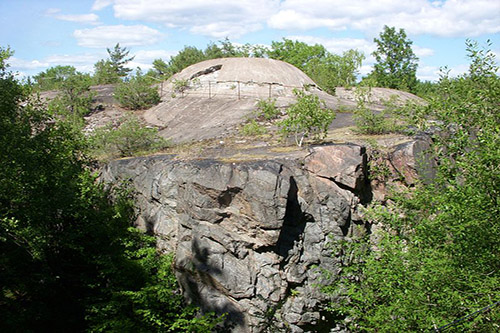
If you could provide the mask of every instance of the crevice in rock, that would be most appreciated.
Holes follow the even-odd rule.
[[[217,198],[217,200],[220,206],[220,208],[225,208],[229,206],[234,198],[242,189],[237,187],[229,187],[229,188],[221,193]]]
[[[276,253],[284,258],[288,257],[289,253],[293,248],[296,242],[300,241],[303,235],[306,224],[308,222],[314,221],[313,217],[309,214],[302,211],[298,198],[298,188],[295,180],[291,175],[290,180],[290,187],[287,196],[287,201],[283,225],[276,244],[275,253]],[[284,267],[286,264],[286,260],[283,260],[280,266]]]
[[[222,67],[223,66],[219,64],[219,65],[212,66],[204,70],[198,72],[192,75],[189,80],[191,80],[200,76],[210,74],[221,69]]]

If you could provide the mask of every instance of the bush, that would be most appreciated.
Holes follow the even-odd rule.
[[[326,137],[328,127],[335,118],[335,113],[333,110],[326,108],[324,101],[322,101],[315,95],[309,95],[302,91],[298,90],[294,90],[294,93],[297,97],[297,102],[291,106],[286,110],[287,118],[279,122],[278,124],[280,131],[284,137],[293,134],[297,145],[301,146],[303,142],[304,138],[311,136],[316,140]]]
[[[173,91],[178,93],[182,93],[189,88],[189,80],[185,79],[179,79],[173,81]]]
[[[355,93],[356,94],[357,106],[353,116],[357,131],[364,134],[382,134],[391,132],[395,130],[394,121],[391,117],[390,111],[391,113],[392,108],[386,106],[387,109],[383,111],[377,112],[371,110],[365,105],[368,103],[371,93],[371,87],[357,87]]]
[[[157,104],[161,101],[157,88],[152,86],[152,82],[138,70],[135,76],[133,77],[127,82],[120,83],[115,89],[114,95],[122,107],[133,110],[147,109]]]
[[[373,238],[355,239],[336,245],[340,247],[337,253],[344,253],[348,259],[327,292],[336,298],[331,304],[331,311],[348,319],[347,331],[376,332],[403,332],[432,331],[475,332],[495,332],[499,330],[500,264],[500,200],[500,115],[499,104],[500,80],[494,54],[487,50],[478,50],[475,43],[467,42],[470,61],[469,73],[453,79],[443,75],[438,85],[436,97],[430,102],[428,118],[432,116],[440,128],[440,134],[434,136],[433,146],[429,153],[439,162],[436,168],[436,177],[428,184],[419,184],[405,193],[394,193],[386,207],[374,203],[365,216],[368,221],[378,225],[375,245]],[[491,311],[476,311],[487,308]]]
[[[281,113],[279,109],[276,106],[276,99],[260,99],[257,104],[257,109],[256,114],[258,118],[262,118],[269,121],[275,119],[279,117]]]
[[[252,119],[241,128],[241,133],[246,136],[254,136],[261,135],[266,133],[266,128],[259,124],[256,120]]]
[[[149,152],[154,152],[167,147],[169,143],[165,139],[159,136],[157,129],[144,127],[134,115],[130,114],[121,119],[119,125],[116,129],[111,125],[98,128],[90,138],[91,153],[100,158],[104,157],[109,158],[131,156],[135,154]]]

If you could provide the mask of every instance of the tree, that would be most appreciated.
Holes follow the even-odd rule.
[[[54,122],[41,103],[33,101],[32,92],[22,87],[6,69],[5,61],[12,53],[0,47],[0,161],[0,271],[0,330],[6,332],[52,331],[56,332],[109,331],[149,332],[182,331],[208,332],[214,324],[213,317],[196,317],[197,311],[185,304],[175,282],[175,277],[168,260],[155,250],[153,241],[131,227],[133,212],[129,194],[124,190],[117,191],[107,190],[99,183],[90,168],[92,162],[86,158],[83,149],[86,144],[83,135],[65,122],[58,120]],[[109,200],[112,192],[115,200]]]
[[[374,77],[379,86],[409,91],[414,92],[417,83],[416,72],[418,64],[418,59],[415,55],[411,47],[413,43],[407,37],[405,31],[401,28],[398,33],[394,27],[384,26],[384,30],[380,33],[379,38],[375,38],[374,41],[377,45],[377,50],[372,53],[376,60],[373,71],[370,75]]]
[[[94,84],[112,84],[117,83],[121,81],[119,75],[114,69],[112,63],[108,60],[99,60],[94,66],[94,73],[93,78]]]
[[[160,96],[158,92],[158,88],[152,85],[152,80],[148,77],[142,74],[141,70],[138,68],[134,76],[133,76],[126,82],[120,83],[115,89],[114,93],[121,106],[128,109],[135,110],[146,109],[160,102]]]
[[[59,90],[67,79],[77,74],[75,67],[71,66],[62,66],[58,66],[52,67],[45,71],[41,72],[33,77],[35,81],[37,88],[43,91],[50,90]]]
[[[271,49],[268,53],[269,58],[287,62],[304,71],[309,63],[314,59],[320,59],[324,58],[328,51],[322,45],[316,44],[311,46],[303,42],[289,40],[284,38],[283,41],[279,42],[273,41],[271,45]]]
[[[364,57],[363,53],[356,50],[348,50],[341,55],[337,55],[327,52],[325,56],[321,58],[314,58],[309,61],[305,67],[305,72],[323,89],[334,96],[336,87],[350,87],[355,85],[357,79],[358,71],[362,64]]]
[[[452,80],[445,72],[437,86],[437,93],[428,106],[424,106],[426,120],[434,119],[432,126],[439,126],[439,134],[434,136],[434,145],[428,153],[439,162],[436,176],[428,185],[421,183],[407,193],[394,193],[387,208],[376,203],[367,213],[368,218],[379,226],[377,236],[381,240],[374,245],[369,239],[353,239],[342,244],[335,244],[337,251],[344,254],[352,262],[341,269],[342,273],[330,290],[336,297],[337,302],[331,304],[331,311],[350,319],[350,330],[392,332],[437,330],[453,322],[452,329],[458,332],[497,332],[500,319],[499,302],[500,268],[500,200],[500,112],[499,108],[500,80],[494,54],[488,50],[480,50],[475,42],[468,41],[466,45],[471,63],[468,73]],[[496,305],[496,309],[474,313],[478,309]]]
[[[319,99],[318,96],[309,94],[299,90],[293,90],[297,98],[297,102],[291,106],[286,110],[287,118],[279,122],[278,126],[282,135],[287,136],[293,133],[297,145],[301,146],[304,139],[312,135],[315,140],[323,138],[326,136],[329,126],[335,117],[335,112],[324,105],[324,102]]]
[[[95,95],[90,89],[92,81],[90,75],[76,72],[74,74],[66,78],[59,88],[60,94],[53,100],[49,104],[49,110],[52,114],[65,117],[76,125],[83,126],[83,117],[89,114],[92,110],[92,105]]]
[[[118,42],[112,50],[107,47],[107,51],[109,55],[109,60],[112,67],[115,73],[121,78],[126,77],[129,73],[133,70],[124,66],[131,61],[136,57],[134,56],[127,58],[130,52],[125,47],[121,48]]]
[[[206,59],[202,50],[197,49],[196,47],[186,46],[175,56],[170,58],[169,64],[170,74],[174,74],[191,65],[202,61]]]
[[[169,69],[168,65],[165,61],[160,58],[159,59],[155,59],[152,64],[155,71],[161,76],[169,75],[170,70]]]

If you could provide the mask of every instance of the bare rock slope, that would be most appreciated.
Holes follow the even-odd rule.
[[[251,115],[260,99],[275,99],[278,107],[285,107],[295,102],[294,89],[304,89],[324,100],[327,106],[335,110],[342,106],[348,109],[354,108],[356,104],[353,91],[339,88],[336,96],[331,96],[323,91],[304,73],[292,65],[278,60],[258,58],[224,58],[204,61],[188,67],[165,82],[160,87],[163,102],[143,113],[147,123],[162,128],[161,135],[175,142],[181,142],[220,137],[232,132]],[[371,109],[378,110],[382,109],[381,100],[396,94],[401,102],[411,99],[419,101],[417,97],[411,94],[383,88],[375,88],[372,93]],[[352,114],[340,114],[336,122],[337,126],[352,126]]]

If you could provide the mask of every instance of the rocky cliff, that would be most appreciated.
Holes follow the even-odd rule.
[[[103,170],[102,179],[107,182],[130,181],[135,189],[138,213],[137,225],[157,236],[159,246],[166,251],[174,252],[177,275],[187,297],[201,306],[204,310],[227,314],[227,324],[233,332],[302,331],[328,332],[337,325],[321,308],[327,299],[317,288],[323,281],[321,269],[337,272],[340,258],[331,252],[328,244],[332,241],[371,231],[371,225],[361,219],[360,207],[368,203],[374,195],[383,200],[384,189],[380,183],[370,182],[367,177],[369,156],[363,146],[351,144],[312,146],[300,156],[273,158],[241,162],[224,162],[212,159],[180,160],[168,155],[132,158],[111,162]],[[429,144],[424,140],[406,142],[395,147],[381,163],[385,163],[393,179],[415,180],[418,156]]]

